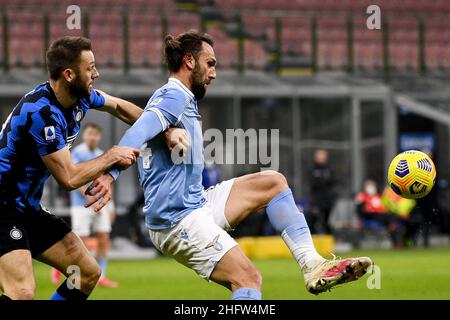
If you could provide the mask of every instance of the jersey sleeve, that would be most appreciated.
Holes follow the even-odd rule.
[[[171,89],[165,93],[151,99],[148,103],[144,111],[145,112],[153,112],[157,115],[160,122],[164,131],[171,126],[177,126],[180,121],[185,108],[188,103],[187,99],[184,94],[175,90]]]
[[[147,111],[143,113],[137,121],[129,128],[121,139],[118,145],[132,147],[138,149],[147,141],[152,139],[164,130],[164,127],[162,127],[161,119],[156,112]],[[116,181],[120,173],[119,169],[114,166],[108,171]]]
[[[103,107],[105,104],[105,99],[103,95],[101,93],[94,89],[92,89],[92,92],[89,98],[90,108],[95,109],[97,109]]]
[[[51,107],[44,107],[32,114],[31,117],[32,122],[29,131],[32,139],[36,146],[40,156],[44,156],[55,152],[65,147],[66,145],[66,135],[64,125],[58,115],[49,108]]]

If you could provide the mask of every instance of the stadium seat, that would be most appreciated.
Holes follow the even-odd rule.
[[[95,12],[90,15],[90,23],[89,36],[92,41],[94,50],[96,57],[96,63],[100,66],[112,66],[110,67],[120,66],[123,62],[123,44],[122,15],[120,14]]]
[[[9,25],[9,32],[10,46],[9,48],[10,62],[14,65],[25,67],[41,66],[44,62],[44,29],[43,16],[41,13],[18,11],[13,11],[8,13]]]
[[[214,39],[216,42],[221,41],[227,40],[229,37],[225,31],[218,27],[210,27],[207,29],[207,33],[211,35]]]
[[[366,42],[356,42],[354,45],[354,64],[357,69],[366,70],[374,70],[382,67],[383,61],[383,53],[381,44],[372,43]]]
[[[50,13],[49,15],[50,29],[50,41],[53,41],[60,37],[65,36],[79,36],[83,35],[82,28],[80,29],[68,29],[67,26],[67,15],[63,13]]]
[[[256,42],[250,40],[246,40],[244,45],[245,59],[245,64],[246,68],[253,69],[263,69],[267,65],[268,61],[268,56],[265,50]]]
[[[167,17],[168,25],[168,31],[170,34],[177,35],[190,29],[200,30],[201,25],[199,16],[195,14],[185,13],[175,15],[170,15]]]
[[[238,45],[237,40],[231,39],[226,40],[215,43],[215,52],[217,57],[218,63],[218,69],[228,69],[235,68],[238,64]]]
[[[275,19],[271,16],[264,16],[244,15],[243,18],[245,29],[249,36],[260,39],[266,39],[268,32],[274,32],[275,24]]]
[[[225,41],[231,45],[230,53],[234,54],[235,43],[224,30],[232,30],[235,26],[236,10],[241,10],[246,33],[249,39],[246,44],[247,59],[251,67],[262,68],[268,61],[268,54],[276,49],[275,16],[281,16],[282,34],[282,53],[289,58],[311,59],[311,16],[318,14],[317,28],[320,67],[343,69],[346,59],[347,32],[346,25],[348,15],[353,17],[354,24],[353,28],[355,63],[363,68],[378,68],[382,62],[382,30],[367,30],[365,10],[374,2],[370,0],[315,0],[232,0],[224,1],[202,0],[199,4],[214,4],[224,18],[223,24],[208,30],[218,42]],[[130,59],[135,66],[155,66],[160,65],[162,25],[160,12],[163,11],[168,23],[168,32],[175,35],[190,29],[201,29],[200,15],[195,12],[177,11],[177,2],[173,0],[77,0],[77,5],[90,14],[90,36],[96,48],[97,57],[99,65],[120,66],[123,62],[123,42],[122,15],[125,10],[129,12],[130,38]],[[426,28],[426,60],[430,68],[447,68],[450,37],[450,27],[448,19],[445,15],[450,13],[450,2],[446,0],[423,2],[412,0],[381,0],[377,2],[390,24],[390,60],[392,67],[401,70],[418,68],[418,48],[419,34],[417,17],[423,17]],[[24,66],[42,66],[44,48],[35,39],[43,39],[43,8],[58,8],[58,10],[49,10],[50,24],[50,42],[64,35],[82,35],[84,30],[67,30],[66,25],[67,15],[63,9],[72,4],[72,0],[29,0],[25,5],[14,0],[2,0],[9,10],[11,40],[10,53],[12,63]],[[232,65],[238,60],[227,56],[225,64]]]
[[[324,36],[330,37],[330,40],[341,40],[346,38],[346,25],[347,21],[345,17],[340,17],[324,16],[326,17],[321,17],[317,19],[318,31],[320,33],[322,32]],[[336,39],[335,37],[342,33],[343,37]]]
[[[162,24],[160,16],[154,15],[149,15],[141,13],[132,13],[129,17],[129,33],[130,39],[129,43],[130,63],[134,66],[158,66],[161,62],[162,38]]]
[[[347,48],[345,43],[334,43],[320,42],[318,45],[318,63],[319,69],[332,70],[344,69],[347,64]]]
[[[292,55],[309,56],[311,55],[311,19],[309,18],[297,16],[297,17],[291,16],[293,17],[285,17],[281,18],[282,28],[282,50],[284,53]]]
[[[4,51],[3,46],[3,35],[4,37],[3,28],[3,24],[0,23],[0,64],[2,64],[4,62],[3,49]]]

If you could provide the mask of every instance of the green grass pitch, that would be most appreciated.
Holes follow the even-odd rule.
[[[370,256],[381,271],[381,289],[367,289],[367,281],[370,275],[366,275],[358,281],[341,286],[329,292],[316,296],[310,294],[306,291],[300,271],[293,259],[254,260],[256,265],[263,275],[263,299],[423,299],[450,299],[450,247],[442,248],[394,250],[373,250],[355,251],[344,255],[345,257],[365,255]],[[224,288],[213,283],[208,283],[198,277],[190,270],[170,259],[164,258],[144,261],[110,261],[108,275],[119,282],[120,286],[116,289],[96,288],[90,299],[225,299],[230,299],[230,293]],[[36,299],[48,299],[56,288],[49,281],[50,270],[48,266],[35,262],[34,269],[37,282]]]

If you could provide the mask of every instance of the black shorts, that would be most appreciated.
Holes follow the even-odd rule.
[[[33,257],[42,253],[59,241],[67,234],[72,230],[65,221],[58,217],[43,210],[26,212],[20,212],[15,208],[4,203],[0,202],[0,256],[12,251],[20,249],[29,250]]]

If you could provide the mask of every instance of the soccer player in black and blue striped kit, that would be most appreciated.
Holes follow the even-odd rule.
[[[61,186],[68,190],[77,189],[97,177],[112,166],[126,168],[133,164],[139,154],[139,150],[127,147],[113,147],[100,156],[92,160],[75,164],[72,163],[69,150],[79,131],[81,122],[88,110],[93,109],[107,112],[129,124],[133,124],[143,111],[139,107],[129,102],[94,89],[93,82],[99,75],[96,68],[90,40],[82,37],[63,37],[52,44],[47,53],[47,64],[50,80],[38,86],[22,98],[4,123],[0,133],[0,288],[3,293],[0,300],[19,299],[30,299],[34,298],[35,282],[32,267],[32,258],[53,266],[69,277],[68,266],[79,266],[79,286],[66,280],[51,297],[55,300],[86,299],[94,288],[100,275],[100,268],[83,244],[64,221],[48,212],[40,203],[45,182],[51,173]],[[112,194],[107,194],[104,200],[109,200]],[[179,132],[176,139],[181,139]]]

